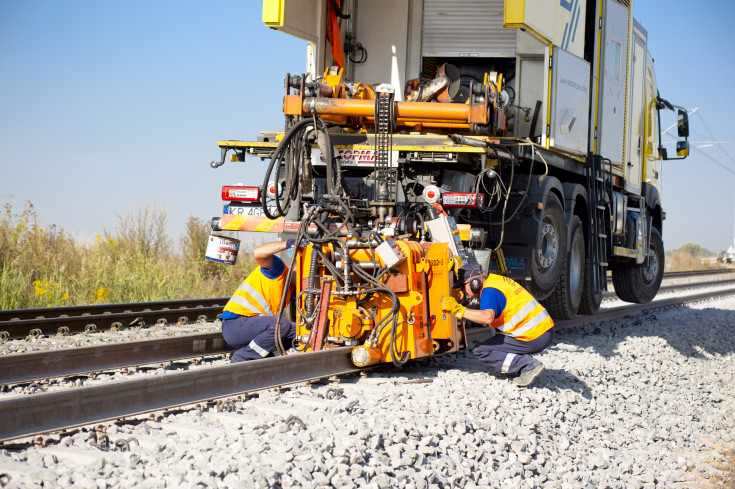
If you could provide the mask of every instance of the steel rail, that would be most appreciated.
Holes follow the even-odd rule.
[[[198,370],[154,376],[133,380],[25,396],[0,401],[0,442],[52,431],[71,428],[133,415],[221,398],[264,389],[354,372],[360,370],[351,363],[350,356],[351,347],[345,347],[315,352],[303,355],[291,355],[206,368]]]
[[[230,297],[221,297],[219,298],[209,298],[176,300],[145,302],[101,304],[78,306],[52,307],[42,308],[0,310],[0,323],[4,321],[30,319],[77,316],[88,315],[101,315],[105,314],[168,309],[172,310],[179,309],[193,309],[198,307],[219,306],[224,306]]]
[[[0,356],[0,384],[9,384],[106,370],[144,364],[170,361],[201,356],[220,354],[228,351],[220,332],[185,335],[170,338],[142,340],[138,341],[25,353]],[[556,322],[557,328],[573,327],[581,321],[588,322],[608,319],[622,311],[628,314],[652,308],[655,303],[659,308],[678,303],[676,298],[642,305],[627,305],[602,311],[594,316],[583,316],[569,320]],[[726,285],[734,282],[727,280]]]
[[[358,371],[351,363],[349,346],[300,355],[292,355],[183,372],[148,377],[140,379],[18,397],[0,401],[0,442],[22,437],[84,425],[238,394]],[[588,324],[617,319],[629,315],[681,306],[686,304],[735,294],[735,288],[657,301],[651,303],[629,305],[605,310],[593,316],[584,316],[555,323],[557,328],[568,329]],[[486,327],[468,330],[468,341],[476,341],[489,333]]]
[[[14,354],[0,356],[0,384],[9,384],[118,368],[153,363],[224,353],[228,350],[221,333],[217,332],[120,343]]]
[[[698,288],[716,286],[726,286],[735,283],[735,278],[733,279],[697,282],[681,284],[669,285],[660,286],[658,293],[664,292],[668,292],[676,290],[694,288]],[[604,299],[617,297],[614,291],[606,291],[602,293]]]
[[[668,279],[684,277],[698,276],[711,275],[733,273],[735,272],[735,268],[725,268],[723,269],[695,270],[674,272],[670,272],[664,273],[663,279]]]
[[[595,315],[581,316],[566,320],[555,322],[556,329],[571,329],[582,325],[618,319],[626,315],[635,314],[642,314],[646,312],[657,310],[662,310],[685,305],[685,304],[732,295],[735,295],[735,288],[713,291],[697,294],[660,300],[651,302],[644,304],[632,304],[598,311]]]
[[[670,280],[679,278],[683,278],[725,274],[735,273],[735,268],[728,268],[724,269],[695,270],[686,271],[672,272],[664,273],[662,280]],[[607,281],[608,283],[612,283],[612,276],[608,274]]]
[[[58,334],[65,329],[70,333],[102,329],[109,329],[116,325],[121,328],[161,321],[176,322],[183,318],[187,322],[196,315],[197,320],[203,317],[210,321],[216,320],[228,298],[217,298],[192,301],[167,301],[155,303],[122,304],[90,306],[76,309],[77,312],[91,310],[87,307],[94,307],[97,313],[93,315],[59,316],[57,312],[71,308],[54,308],[54,312],[43,318],[29,318],[16,320],[0,321],[0,333],[4,332],[8,338],[22,338],[34,334],[51,335]],[[686,284],[661,286],[660,291],[665,291],[688,287],[702,287],[714,285],[724,285],[735,282],[735,280],[723,280]],[[614,292],[603,292],[603,298],[615,297]],[[34,311],[32,315],[44,310],[36,309],[32,310],[16,310],[11,314],[17,314],[17,311]],[[123,310],[127,312],[112,312],[105,306],[115,306],[112,310]],[[190,308],[183,308],[185,303],[191,304]],[[214,304],[205,307],[204,303]],[[178,309],[170,309],[177,306],[181,307]],[[696,275],[704,275],[698,271]]]
[[[65,317],[53,317],[0,321],[0,332],[5,332],[9,338],[20,338],[29,336],[34,332],[45,335],[53,335],[61,333],[64,329],[68,332],[94,331],[100,329],[110,329],[115,326],[119,328],[155,323],[159,321],[190,323],[192,319],[196,320],[203,319],[210,321],[215,320],[222,311],[226,300],[221,305],[197,306],[192,308],[141,310],[127,312],[107,313],[91,315],[81,315]]]

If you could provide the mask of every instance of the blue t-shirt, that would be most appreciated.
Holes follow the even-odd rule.
[[[283,272],[285,268],[285,264],[279,257],[274,255],[273,258],[273,263],[271,267],[267,269],[261,268],[263,275],[269,279],[274,279],[280,276]],[[230,319],[239,317],[240,316],[229,311],[225,311],[220,315],[220,319]]]
[[[499,317],[502,313],[507,304],[506,297],[498,289],[487,287],[482,289],[480,299],[480,308],[484,310],[491,309],[495,312],[495,318]]]

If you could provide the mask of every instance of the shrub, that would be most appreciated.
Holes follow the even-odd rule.
[[[14,213],[11,203],[6,203],[0,218],[0,308],[5,309],[27,308],[121,302],[131,302],[229,296],[256,265],[245,248],[234,266],[222,265],[204,259],[209,229],[205,222],[193,216],[189,218],[179,246],[174,246],[166,231],[167,216],[165,210],[147,206],[137,211],[131,209],[125,216],[119,216],[114,231],[103,230],[91,244],[83,244],[59,227],[53,226],[44,229],[39,226],[33,204],[28,202],[20,213]]]

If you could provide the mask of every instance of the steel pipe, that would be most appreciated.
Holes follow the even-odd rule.
[[[398,120],[402,119],[414,123],[426,121],[449,121],[455,123],[470,123],[471,106],[467,104],[420,102],[395,102],[394,109],[395,116]],[[375,104],[374,100],[321,98],[305,98],[302,105],[303,114],[308,115],[314,112],[318,115],[323,115],[374,118]]]

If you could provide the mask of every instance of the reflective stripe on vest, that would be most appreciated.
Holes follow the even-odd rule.
[[[257,315],[266,315],[275,316],[264,297],[250,285],[246,283],[243,283],[232,297],[230,301],[235,303],[249,310]],[[249,296],[237,294],[241,291],[246,292]]]
[[[490,274],[483,286],[497,289],[506,297],[506,306],[500,316],[491,322],[491,327],[497,328],[499,332],[523,341],[529,341],[537,338],[554,326],[548,312],[538,302],[535,298],[516,282],[506,277]]]
[[[288,270],[284,268],[283,272],[278,277],[271,279],[263,274],[262,269],[258,266],[242,283],[225,306],[224,310],[242,316],[274,316],[280,307],[283,290]]]

